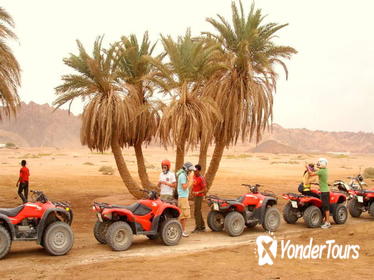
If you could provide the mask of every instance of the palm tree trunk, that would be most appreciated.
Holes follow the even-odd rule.
[[[177,146],[176,157],[175,172],[176,172],[180,169],[181,169],[184,163],[185,151],[185,140],[184,140],[180,142],[182,143],[178,143]]]
[[[216,142],[214,150],[210,164],[205,177],[207,182],[207,186],[208,192],[212,185],[217,172],[221,161],[225,146],[225,145],[224,141],[220,141]]]
[[[207,154],[209,145],[206,143],[201,143],[200,145],[199,160],[198,162],[202,169],[201,172],[201,174],[205,174],[206,167],[207,163]]]
[[[119,144],[118,141],[118,137],[117,135],[113,135],[111,145],[112,150],[116,163],[119,173],[124,183],[131,195],[138,199],[142,197],[143,195],[138,185],[133,179],[129,171],[125,161],[122,154],[122,149]]]
[[[152,189],[155,187],[149,180],[145,164],[145,162],[142,150],[142,144],[140,143],[136,143],[134,146],[135,153],[137,162],[138,173],[143,189]]]

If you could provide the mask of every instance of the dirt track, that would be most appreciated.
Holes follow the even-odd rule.
[[[95,217],[89,208],[93,200],[127,203],[132,201],[131,197],[126,193],[119,177],[100,175],[96,170],[102,165],[113,165],[112,155],[97,155],[84,151],[49,151],[39,158],[29,159],[32,177],[32,188],[44,190],[52,200],[63,199],[71,201],[75,215],[73,226],[75,234],[75,242],[73,250],[67,256],[57,257],[48,256],[43,249],[33,242],[27,243],[23,242],[13,243],[11,252],[6,259],[0,261],[0,279],[67,279],[100,279],[106,277],[110,279],[119,279],[125,277],[136,279],[153,278],[155,274],[174,279],[197,278],[215,278],[232,279],[232,273],[242,278],[267,279],[288,279],[295,277],[306,279],[337,278],[343,271],[346,278],[359,279],[371,279],[371,269],[366,266],[374,263],[374,222],[365,213],[361,219],[349,219],[347,224],[323,231],[319,229],[313,230],[305,228],[301,220],[296,226],[283,223],[276,237],[280,239],[285,238],[305,245],[311,236],[322,242],[328,239],[334,239],[341,244],[359,244],[361,247],[359,260],[311,260],[303,262],[295,260],[279,260],[272,266],[258,267],[254,239],[264,233],[259,225],[255,229],[247,230],[242,236],[235,238],[228,237],[225,233],[214,233],[210,232],[195,234],[183,239],[180,245],[173,247],[167,247],[141,236],[135,238],[133,246],[127,252],[113,252],[107,246],[98,244],[91,233]],[[303,159],[299,164],[270,164],[275,161],[286,161],[295,156],[281,155],[267,155],[265,160],[263,155],[245,159],[224,159],[212,193],[230,197],[237,196],[246,191],[244,187],[240,187],[240,183],[249,182],[253,183],[258,182],[277,193],[294,190],[302,168]],[[17,151],[2,150],[0,154],[1,167],[0,172],[0,204],[3,208],[17,205],[18,199],[15,194],[15,184],[18,170],[17,161],[27,153],[37,154],[37,150]],[[368,156],[356,156],[349,159],[331,159],[332,166],[354,166],[373,164],[373,158]],[[354,174],[355,170],[337,167],[331,169],[331,180]],[[159,152],[153,150],[150,164],[157,165],[158,157],[165,157]],[[156,167],[150,171],[152,181],[156,180],[158,171]],[[193,221],[189,221],[188,228],[193,230]],[[133,160],[133,155],[128,155],[129,161]],[[280,210],[284,201],[280,198]],[[83,163],[92,162],[93,166]],[[205,214],[209,211],[205,205]],[[191,156],[191,161],[197,160]]]

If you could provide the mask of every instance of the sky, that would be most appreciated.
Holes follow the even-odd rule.
[[[374,18],[372,14],[374,7],[374,1],[368,0],[349,1],[345,0],[258,0],[254,2],[267,16],[264,22],[288,23],[288,26],[279,32],[276,43],[293,46],[299,52],[287,63],[289,75],[287,82],[284,74],[280,72],[274,106],[274,122],[288,128],[305,128],[314,130],[374,132]],[[104,45],[116,41],[123,35],[135,34],[140,37],[148,30],[152,41],[158,40],[160,34],[175,36],[183,35],[189,26],[193,35],[198,35],[203,31],[214,31],[205,19],[220,14],[229,19],[231,15],[231,0],[107,0],[103,1],[91,0],[3,0],[0,5],[10,13],[16,24],[15,31],[19,40],[10,44],[22,68],[22,85],[19,91],[20,99],[27,103],[31,101],[41,104],[47,103],[51,104],[55,98],[54,88],[61,84],[61,75],[73,72],[61,61],[71,53],[77,53],[76,39],[79,39],[89,50],[97,36],[105,34]],[[79,101],[72,106],[73,113],[78,114],[82,112],[83,106]],[[246,11],[249,11],[252,1],[242,0]],[[162,49],[159,41],[158,50]]]

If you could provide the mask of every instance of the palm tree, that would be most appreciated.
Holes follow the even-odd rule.
[[[9,47],[7,46],[6,41],[9,39],[18,39],[12,30],[14,27],[14,23],[12,18],[4,9],[0,7],[0,78],[0,120],[2,119],[4,114],[8,116],[14,112],[15,115],[16,109],[20,102],[19,97],[17,93],[17,89],[20,85],[20,67],[17,61]]]
[[[244,13],[242,3],[239,2],[240,9],[232,1],[232,25],[223,17],[218,14],[218,19],[208,18],[207,20],[215,29],[217,33],[203,33],[209,38],[217,41],[225,53],[225,60],[226,68],[216,72],[214,76],[205,84],[204,95],[212,97],[218,103],[223,119],[216,127],[214,134],[215,142],[215,147],[206,177],[208,186],[211,186],[219,166],[225,147],[236,143],[239,137],[243,142],[247,136],[251,140],[255,135],[256,141],[260,140],[263,132],[272,120],[273,112],[273,94],[276,88],[277,73],[274,68],[275,64],[280,64],[288,75],[287,68],[283,60],[290,59],[292,55],[298,53],[292,47],[276,45],[273,40],[277,32],[288,25],[287,24],[263,23],[264,17],[261,12],[252,5],[247,17]]]
[[[87,145],[89,149],[102,152],[111,148],[121,177],[123,181],[132,195],[138,198],[142,196],[142,192],[132,177],[123,158],[122,149],[126,144],[126,139],[131,128],[129,124],[134,113],[132,107],[124,101],[131,88],[122,83],[118,83],[118,73],[117,69],[118,65],[115,59],[115,47],[112,47],[108,50],[104,50],[102,46],[103,37],[98,37],[94,44],[92,56],[88,54],[79,40],[77,43],[79,52],[78,56],[71,53],[69,57],[64,59],[65,64],[75,70],[78,74],[71,74],[62,76],[63,84],[55,88],[58,96],[54,102],[57,108],[67,103],[70,105],[76,98],[80,98],[87,103],[84,108],[82,119],[83,121],[81,129],[81,141],[83,145]]]
[[[147,173],[142,148],[142,144],[149,144],[155,135],[158,127],[160,117],[157,109],[150,100],[152,96],[153,90],[151,83],[152,66],[148,59],[152,54],[156,44],[151,45],[146,31],[140,44],[134,34],[127,37],[123,36],[120,42],[118,42],[116,51],[118,64],[118,75],[120,80],[124,83],[131,86],[132,89],[129,93],[124,102],[128,103],[137,114],[133,121],[130,123],[130,127],[126,144],[134,147],[138,168],[138,173],[144,189],[152,186]]]
[[[207,79],[216,71],[221,68],[221,64],[216,61],[219,54],[218,44],[212,44],[210,40],[192,39],[190,30],[187,31],[184,37],[179,36],[176,42],[169,36],[165,37],[161,36],[162,42],[169,61],[163,64],[158,61],[153,62],[158,71],[154,75],[153,80],[166,92],[173,91],[175,94],[169,104],[164,108],[160,122],[159,135],[161,141],[165,146],[171,143],[176,144],[176,160],[175,169],[177,170],[182,167],[186,149],[196,147],[202,139],[209,139],[220,116],[217,106],[213,99],[208,96],[202,96],[202,87]]]

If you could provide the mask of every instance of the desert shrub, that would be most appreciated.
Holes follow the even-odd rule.
[[[363,174],[365,178],[374,178],[374,167],[369,167],[365,169]]]
[[[5,144],[6,148],[14,148],[17,146],[13,143],[9,142]]]
[[[270,163],[272,164],[300,164],[298,163],[300,162],[291,160],[289,161],[274,161]]]
[[[95,165],[91,162],[84,162],[83,165],[87,165],[91,166]]]
[[[110,166],[102,166],[99,168],[99,172],[100,172],[104,175],[113,175],[114,173],[114,169]]]
[[[244,159],[252,157],[252,155],[246,154],[241,154],[237,155],[226,155],[225,158],[230,159]]]

